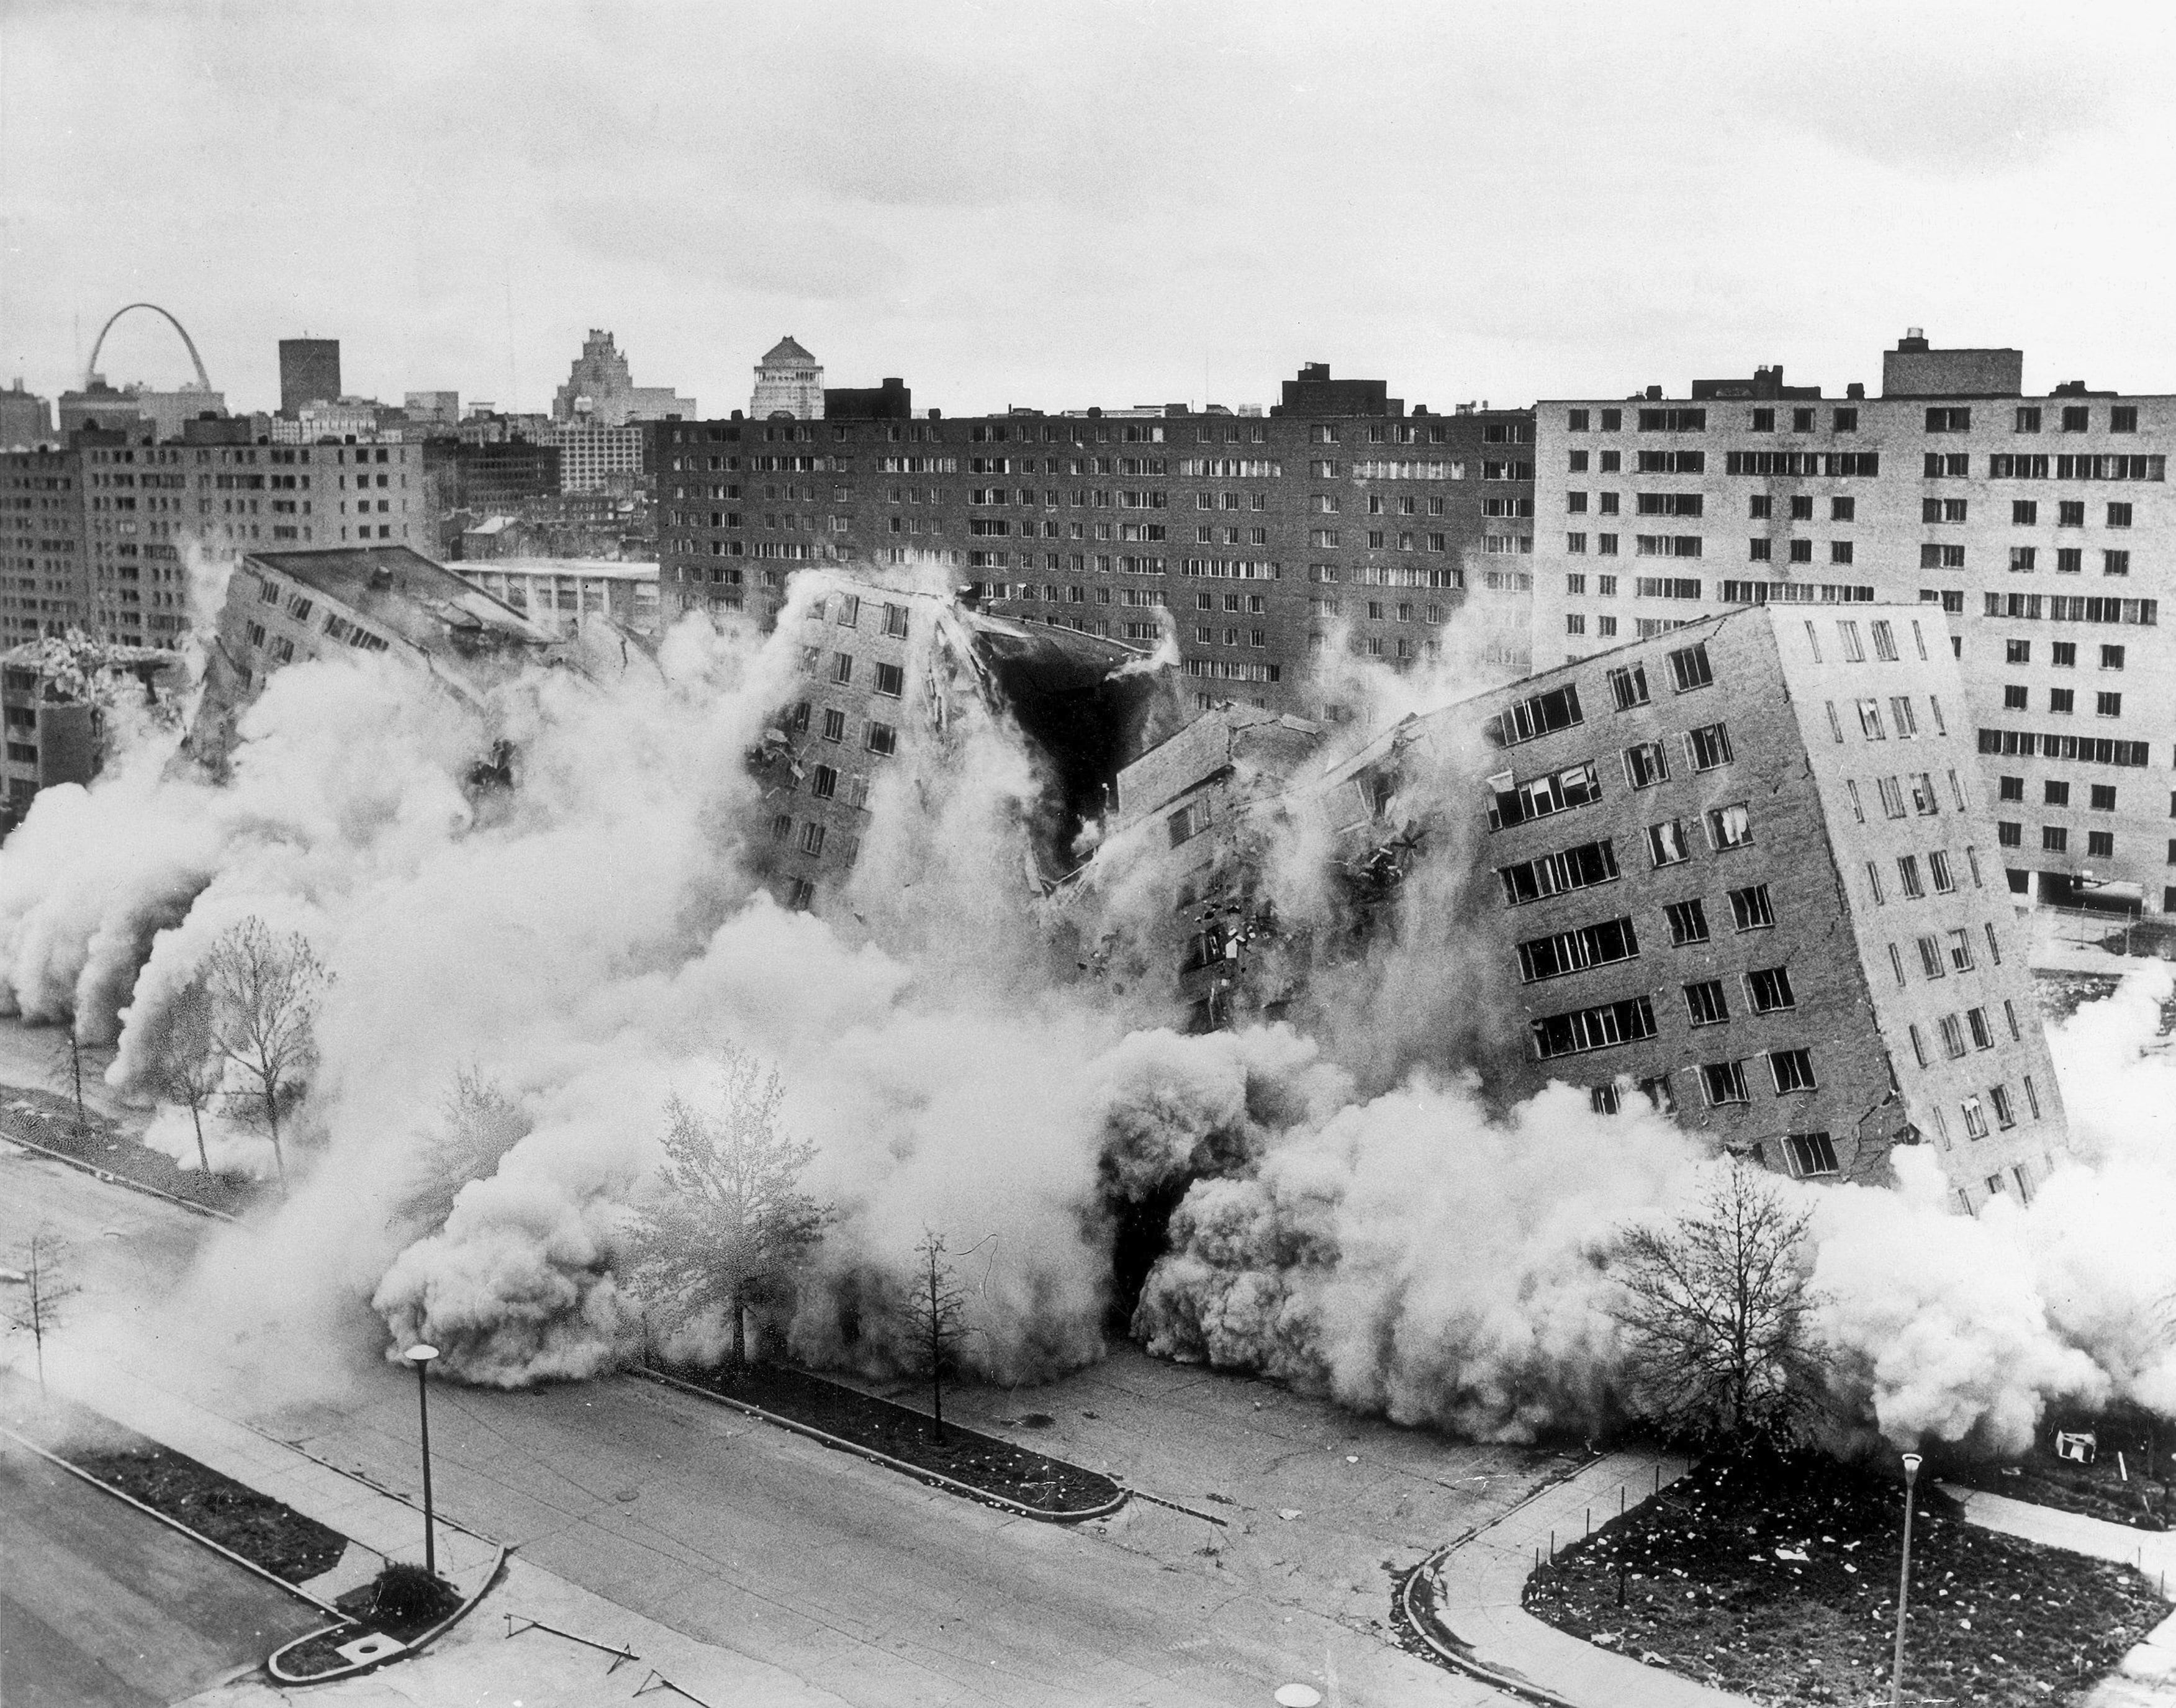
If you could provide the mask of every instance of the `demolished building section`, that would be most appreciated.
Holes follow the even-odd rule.
[[[474,703],[486,689],[528,666],[565,658],[556,636],[442,566],[402,546],[248,554],[237,563],[211,644],[189,748],[199,761],[217,769],[233,746],[236,721],[277,671],[291,664],[352,652],[385,653],[422,672],[456,697]]]
[[[1931,1144],[1963,1210],[2002,1194],[2032,1194],[2067,1142],[2063,1111],[1988,823],[1972,789],[1969,739],[1949,727],[1964,702],[1945,628],[1923,607],[1861,607],[1842,620],[1753,609],[1709,619],[1400,722],[1357,752],[1327,763],[1319,744],[1286,767],[1242,764],[1248,732],[1218,713],[1128,771],[1119,794],[1137,802],[1064,904],[1084,930],[1123,890],[1161,892],[1151,953],[1170,959],[1197,1027],[1276,1015],[1390,938],[1460,991],[1472,1034],[1444,1064],[1477,1067],[1493,1093],[1520,1097],[1554,1079],[1585,1086],[1601,1109],[1640,1093],[1728,1149],[1798,1176],[1887,1181],[1895,1145]],[[1297,851],[1319,862],[1329,903],[1301,927],[1279,916],[1276,863]]]
[[[5,712],[6,741],[0,775],[5,781],[5,800],[0,800],[0,830],[14,828],[41,789],[61,783],[88,784],[103,768],[112,721],[116,714],[176,721],[173,695],[182,686],[181,657],[171,650],[111,644],[70,629],[67,634],[14,646],[0,662],[0,712]]]
[[[900,574],[807,570],[796,583],[808,596],[800,617],[802,689],[748,758],[761,789],[764,823],[753,840],[754,866],[786,905],[803,908],[843,880],[859,857],[876,791],[887,770],[944,754],[968,716],[1009,719],[1022,737],[1043,782],[1025,827],[1025,883],[1047,889],[1078,863],[1071,850],[1082,825],[1106,810],[1123,765],[1178,728],[1183,717],[1172,671],[1145,650],[1066,630],[1036,627],[990,615]]]

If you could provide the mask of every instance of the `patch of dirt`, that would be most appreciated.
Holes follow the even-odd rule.
[[[1103,1507],[1119,1496],[1120,1487],[1110,1477],[947,1422],[942,1440],[935,1438],[930,1415],[858,1391],[800,1369],[764,1364],[739,1373],[669,1369],[675,1376],[971,1486],[1051,1513],[1085,1513]]]
[[[9,1428],[84,1471],[291,1583],[301,1584],[336,1565],[347,1545],[347,1538],[278,1501],[86,1410],[52,1396],[41,1399],[34,1384],[8,1376],[0,1379],[0,1412]]]
[[[0,1137],[21,1140],[73,1158],[112,1174],[229,1215],[239,1215],[265,1194],[266,1184],[248,1178],[182,1169],[171,1158],[140,1145],[132,1133],[111,1118],[89,1108],[79,1121],[72,1099],[40,1088],[0,1086]]]
[[[1524,1601],[1529,1613],[1589,1641],[1767,1705],[1885,1703],[1888,1699],[1900,1558],[1901,1486],[1893,1479],[1811,1457],[1703,1466],[1634,1511],[1561,1551],[1528,1580]],[[2022,1708],[2026,1705],[2076,1701],[2169,1611],[2146,1579],[2134,1569],[2040,1547],[1965,1524],[1953,1503],[1922,1482],[1914,1526],[1906,1687],[1907,1701]]]

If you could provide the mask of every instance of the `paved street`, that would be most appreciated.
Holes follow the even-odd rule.
[[[436,1388],[432,1442],[439,1508],[575,1586],[699,1640],[767,1662],[856,1704],[1261,1703],[1282,1682],[1305,1680],[1340,1704],[1479,1703],[1492,1694],[1388,1646],[1389,1572],[1515,1501],[1546,1464],[1529,1455],[1463,1447],[1360,1421],[1265,1385],[1154,1363],[1129,1352],[1049,1390],[960,1397],[963,1414],[1018,1417],[1033,1409],[1064,1422],[1004,1432],[1102,1466],[1227,1525],[1137,1501],[1112,1520],[1069,1530],[1011,1519],[683,1395],[629,1379],[514,1394]],[[276,1409],[248,1370],[221,1370],[200,1334],[186,1358],[161,1349],[156,1307],[212,1224],[166,1205],[20,1154],[0,1158],[0,1238],[12,1239],[42,1216],[78,1242],[85,1298],[116,1308],[85,1362],[122,1360],[139,1376],[191,1387],[197,1401],[406,1492],[416,1488],[412,1384],[371,1360],[362,1339],[345,1360],[308,1348],[328,1386],[320,1399]],[[303,1349],[257,1346],[253,1355],[291,1366]]]
[[[0,1702],[18,1708],[157,1708],[206,1687],[325,1621],[322,1612],[5,1438],[0,1438]]]

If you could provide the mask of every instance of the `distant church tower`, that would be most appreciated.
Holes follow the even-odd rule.
[[[757,365],[749,413],[753,420],[786,419],[819,420],[824,417],[824,371],[814,357],[790,335],[781,339]]]

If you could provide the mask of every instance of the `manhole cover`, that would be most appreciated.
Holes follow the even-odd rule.
[[[1292,1683],[1280,1687],[1275,1694],[1274,1700],[1280,1708],[1318,1708],[1323,1699],[1319,1692],[1309,1685],[1299,1683]]]
[[[639,1491],[634,1488],[623,1488],[615,1492],[614,1499],[620,1503],[632,1503],[639,1498]]]

